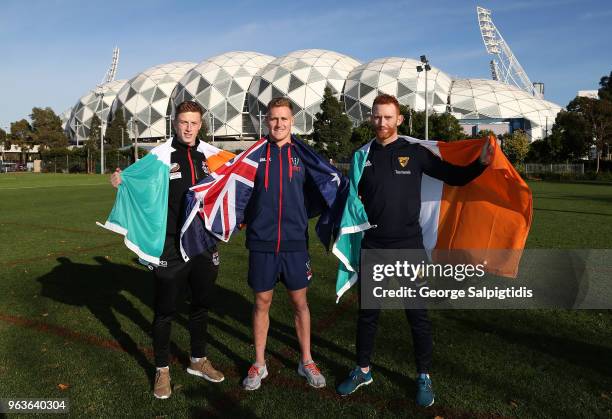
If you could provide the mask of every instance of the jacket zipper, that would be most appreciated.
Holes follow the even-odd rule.
[[[277,242],[276,253],[278,254],[280,250],[281,236],[281,231],[282,209],[282,188],[283,182],[282,159],[282,146],[279,150],[279,175],[280,179],[279,194],[279,206],[278,221]]]
[[[191,153],[190,152],[191,148],[188,146],[187,150],[188,152],[188,159],[190,167],[191,173],[191,181],[192,185],[195,185],[196,181],[196,179],[193,162],[191,157]]]

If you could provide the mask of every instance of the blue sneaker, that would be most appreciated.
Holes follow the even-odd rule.
[[[373,382],[371,374],[371,370],[366,373],[363,372],[359,366],[350,373],[349,377],[342,382],[337,388],[337,393],[342,396],[346,396],[356,391],[360,387],[364,385],[368,385]]]
[[[417,381],[417,385],[416,402],[418,406],[423,407],[428,407],[434,404],[434,393],[432,387],[432,382],[430,378],[425,374],[419,374]]]

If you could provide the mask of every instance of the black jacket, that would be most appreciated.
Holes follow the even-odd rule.
[[[166,242],[170,239],[174,241],[177,247],[180,234],[180,230],[182,226],[185,208],[185,195],[189,188],[208,175],[209,171],[204,154],[196,150],[200,140],[196,140],[196,144],[190,147],[176,138],[172,139],[172,146],[174,150],[171,154],[171,164],[169,182],[168,205],[166,236]]]
[[[369,222],[377,227],[366,231],[364,239],[367,246],[394,248],[422,248],[422,233],[419,221],[421,205],[421,182],[423,173],[453,186],[463,186],[480,175],[486,167],[477,159],[467,166],[456,166],[444,161],[423,146],[398,139],[390,144],[383,146],[374,141],[371,146],[358,188]]]

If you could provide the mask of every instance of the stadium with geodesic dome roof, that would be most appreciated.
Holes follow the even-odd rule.
[[[65,129],[73,142],[86,140],[94,112],[108,124],[117,110],[121,111],[129,124],[128,137],[142,141],[159,141],[172,136],[171,122],[175,105],[185,100],[197,101],[204,110],[203,118],[209,134],[218,140],[253,139],[266,132],[262,122],[268,101],[277,96],[287,96],[294,106],[294,133],[307,136],[312,133],[315,116],[320,109],[325,88],[329,87],[336,98],[342,102],[346,113],[355,126],[368,119],[375,96],[384,92],[396,96],[400,103],[418,111],[424,111],[426,102],[430,112],[451,112],[470,135],[480,128],[496,127],[506,133],[518,128],[525,130],[532,141],[544,137],[551,127],[561,107],[514,86],[494,80],[455,78],[433,66],[426,72],[416,70],[421,62],[411,58],[401,57],[378,58],[364,63],[341,53],[320,49],[303,49],[277,57],[251,51],[233,51],[213,56],[198,63],[178,62],[154,66],[136,75],[128,81],[114,81],[93,89],[81,98],[72,109]]]

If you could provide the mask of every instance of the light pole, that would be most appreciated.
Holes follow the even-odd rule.
[[[138,153],[137,132],[137,128],[135,124],[134,119],[132,116],[129,121],[130,129],[132,133],[134,140],[134,160],[138,162]]]
[[[167,115],[165,118],[168,122],[166,133],[166,139],[169,139],[171,136],[172,131],[171,126],[171,115]]]
[[[215,140],[215,132],[214,119],[214,115],[211,111],[209,114],[209,116],[211,123],[210,125],[211,129],[212,141],[214,144]]]
[[[100,118],[101,120],[100,130],[101,136],[100,143],[101,145],[100,150],[101,154],[100,161],[101,165],[100,169],[100,173],[104,175],[104,137],[106,121],[106,118]],[[101,85],[99,85],[97,90],[95,94],[100,100],[98,105],[95,109],[100,108],[100,115],[104,115],[104,91]]]
[[[4,164],[5,158],[5,146],[6,142],[3,142],[2,144],[2,148],[1,163]],[[3,126],[3,128],[5,128],[6,137],[8,137],[10,134],[10,127],[8,126]]]
[[[75,133],[76,145],[77,149],[79,145],[79,139],[78,139],[79,134],[78,133],[79,127],[81,124],[80,125],[78,121],[76,122],[75,123]]]
[[[425,71],[425,140],[428,140],[428,72],[431,68],[427,59],[425,55],[421,55],[420,60],[422,64],[417,66],[416,69],[418,73]]]
[[[260,110],[258,115],[259,119],[259,139],[263,138],[262,137],[262,118],[263,116],[261,110]]]
[[[105,172],[104,168],[105,164],[104,157],[104,138],[106,123],[106,121],[101,121],[100,131],[101,135],[100,145],[101,157],[100,156],[101,161],[100,174],[104,174]]]

